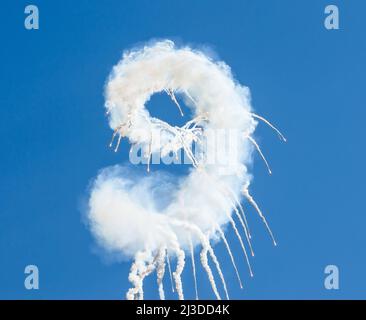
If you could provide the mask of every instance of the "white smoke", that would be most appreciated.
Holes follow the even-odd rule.
[[[113,138],[118,135],[117,150],[121,138],[126,137],[132,145],[139,145],[149,162],[153,154],[166,154],[183,150],[192,162],[193,167],[188,175],[173,184],[174,176],[151,173],[146,176],[138,175],[126,167],[117,166],[103,170],[94,182],[89,203],[89,218],[92,231],[98,240],[106,249],[119,252],[134,259],[129,279],[134,286],[127,292],[127,299],[143,298],[143,279],[156,269],[160,297],[165,298],[162,283],[167,255],[177,257],[177,268],[172,274],[179,298],[183,298],[183,286],[180,276],[184,267],[185,252],[192,253],[192,247],[202,246],[201,263],[206,271],[216,297],[220,297],[208,260],[209,256],[220,276],[226,297],[228,297],[225,281],[220,266],[209,240],[223,238],[241,286],[241,282],[232,253],[221,228],[228,223],[233,226],[249,263],[245,247],[234,220],[236,216],[242,225],[247,242],[250,246],[250,233],[240,201],[244,195],[255,207],[267,226],[267,222],[248,190],[251,178],[247,168],[254,147],[261,151],[252,136],[259,119],[272,126],[268,121],[252,113],[248,88],[235,82],[228,66],[188,47],[177,48],[172,41],[165,40],[125,53],[122,59],[113,69],[106,86],[106,104],[110,126],[114,131]],[[240,142],[235,153],[221,154],[227,160],[225,170],[218,164],[209,164],[194,154],[192,144],[205,140],[208,130],[225,130],[235,132]],[[152,95],[159,92],[166,92],[183,115],[177,95],[192,109],[193,119],[180,128],[150,116],[146,104]],[[208,149],[216,147],[209,144]]]

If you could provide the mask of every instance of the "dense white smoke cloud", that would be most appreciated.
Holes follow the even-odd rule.
[[[119,252],[134,259],[129,278],[133,286],[127,293],[128,299],[143,298],[143,278],[156,270],[160,297],[164,298],[162,280],[168,255],[177,259],[177,266],[172,276],[179,299],[184,297],[180,275],[184,268],[185,252],[193,253],[193,247],[202,246],[200,261],[206,271],[213,290],[217,298],[221,298],[208,259],[210,257],[220,277],[226,296],[228,295],[219,262],[210,244],[213,238],[223,239],[236,271],[235,261],[221,227],[228,223],[234,228],[249,264],[247,249],[251,249],[249,228],[240,202],[244,196],[253,204],[267,226],[266,221],[248,190],[251,178],[247,168],[254,148],[260,149],[252,137],[258,118],[273,126],[264,119],[252,113],[248,89],[235,81],[227,65],[213,60],[201,52],[185,47],[177,48],[172,41],[167,40],[148,45],[140,49],[126,52],[121,60],[113,69],[106,86],[106,104],[110,125],[117,139],[116,151],[121,137],[126,137],[132,145],[140,147],[149,164],[154,153],[161,156],[183,150],[193,163],[192,168],[187,176],[172,184],[176,177],[167,174],[151,173],[144,177],[125,167],[117,166],[103,170],[96,179],[91,192],[88,215],[92,231],[98,240],[106,249]],[[173,126],[159,119],[151,117],[145,105],[153,93],[166,92],[182,114],[178,99],[184,99],[186,105],[192,109],[193,119],[181,127]],[[230,131],[231,139],[241,142],[235,145],[235,152],[223,152],[219,155],[228,161],[209,163],[204,160],[208,151],[217,148],[217,143],[207,140],[208,132],[216,130]],[[246,247],[234,220],[239,221],[247,242]],[[207,148],[198,149],[205,140]],[[193,152],[193,144],[200,152]]]

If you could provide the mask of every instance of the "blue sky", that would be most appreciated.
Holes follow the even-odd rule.
[[[40,30],[30,31],[24,28],[24,8],[29,1],[7,1],[2,4],[2,16],[0,62],[1,107],[0,128],[1,157],[0,210],[0,298],[45,299],[122,299],[129,286],[127,277],[131,262],[114,263],[101,254],[83,220],[83,207],[87,198],[87,186],[100,168],[127,161],[126,141],[117,155],[107,147],[111,134],[103,109],[103,88],[106,77],[124,49],[154,38],[170,38],[179,42],[209,47],[230,66],[239,82],[250,87],[255,109],[278,125],[288,137],[288,144],[281,144],[271,130],[264,126],[258,128],[257,135],[275,173],[269,177],[259,157],[255,158],[253,193],[265,212],[280,244],[274,248],[262,224],[253,211],[249,218],[253,233],[256,256],[253,261],[255,277],[250,279],[243,259],[237,258],[245,288],[240,290],[221,243],[215,248],[222,263],[233,299],[312,299],[366,298],[365,210],[363,206],[366,156],[364,142],[366,51],[365,24],[366,4],[362,1],[296,1],[292,0],[272,1],[117,1],[31,1],[40,9]],[[324,28],[324,7],[329,4],[339,5],[341,30],[329,31]],[[324,289],[324,267],[330,264],[338,265],[340,275],[340,289],[331,291]],[[29,291],[24,288],[24,267],[36,263],[40,273],[40,289]],[[175,114],[160,111],[163,105],[170,103],[161,96],[151,100],[151,112],[172,122],[178,121]],[[198,272],[201,298],[214,298],[206,277],[200,268]],[[188,260],[183,279],[186,298],[195,297]],[[145,298],[158,298],[155,278],[146,280]],[[240,248],[229,231],[234,251],[240,256]],[[168,298],[176,297],[167,290]]]

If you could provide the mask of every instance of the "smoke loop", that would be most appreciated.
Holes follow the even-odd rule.
[[[166,154],[183,150],[190,159],[193,167],[188,176],[179,180],[178,188],[173,189],[168,176],[155,173],[142,177],[136,175],[127,168],[119,167],[107,168],[100,173],[93,185],[89,203],[89,215],[92,231],[101,244],[108,249],[120,252],[135,259],[129,278],[133,286],[127,293],[127,299],[143,298],[143,279],[153,271],[157,271],[160,298],[165,298],[162,279],[168,254],[177,258],[177,266],[172,276],[179,298],[184,299],[181,277],[185,262],[185,251],[191,251],[192,260],[194,248],[201,246],[200,260],[217,298],[221,298],[207,257],[211,258],[218,272],[227,298],[228,294],[224,277],[210,242],[213,238],[223,238],[241,285],[241,281],[229,246],[221,228],[228,223],[233,227],[242,247],[251,273],[247,252],[233,218],[238,217],[243,228],[247,242],[252,253],[250,241],[251,237],[244,211],[240,203],[244,196],[255,206],[269,230],[267,222],[248,191],[251,178],[248,169],[254,147],[261,151],[252,136],[259,118],[268,121],[252,113],[248,88],[240,85],[234,80],[229,67],[222,62],[217,62],[201,52],[187,47],[177,48],[172,41],[165,40],[125,53],[122,59],[113,69],[106,86],[106,105],[110,126],[114,132],[112,141],[117,136],[116,151],[122,138],[126,137],[133,146],[140,146],[149,162],[154,153]],[[200,146],[209,130],[234,130],[240,142],[233,159],[232,153],[222,155],[227,161],[229,168],[205,162],[193,152],[193,145]],[[192,109],[194,118],[181,127],[173,126],[150,115],[145,105],[152,95],[159,92],[166,92],[183,116],[183,112],[177,97],[184,99],[186,105]],[[161,200],[153,191],[159,186],[171,195],[168,204],[162,207]],[[159,142],[154,139],[159,134]],[[196,278],[195,266],[193,272]],[[202,153],[208,152],[203,148]]]

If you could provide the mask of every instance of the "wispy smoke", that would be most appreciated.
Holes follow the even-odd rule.
[[[112,142],[116,138],[115,150],[122,138],[126,136],[131,144],[141,148],[149,166],[152,155],[174,153],[183,150],[191,160],[192,168],[186,177],[180,178],[165,174],[153,173],[143,176],[137,174],[126,167],[117,166],[104,169],[95,180],[89,202],[89,218],[92,231],[98,240],[107,250],[119,252],[134,259],[129,278],[133,286],[127,293],[127,299],[143,299],[143,279],[156,270],[160,298],[164,299],[163,278],[168,257],[176,257],[177,265],[171,276],[180,299],[184,298],[181,276],[187,251],[194,260],[193,249],[201,245],[200,261],[207,274],[216,298],[221,298],[209,262],[209,257],[218,272],[226,298],[228,293],[219,262],[210,243],[213,238],[223,240],[238,277],[241,287],[241,282],[234,258],[222,229],[228,222],[233,228],[242,246],[247,263],[250,269],[248,252],[252,253],[250,232],[241,202],[244,195],[258,212],[272,235],[264,216],[250,194],[248,188],[251,178],[247,168],[254,148],[261,152],[252,135],[257,125],[257,120],[262,120],[277,130],[265,119],[252,113],[248,88],[240,85],[233,78],[229,68],[225,63],[214,61],[203,53],[187,47],[177,48],[172,41],[166,40],[149,45],[137,50],[126,52],[121,60],[113,69],[106,86],[106,104],[110,126],[114,131]],[[240,142],[234,155],[230,153],[220,155],[229,158],[225,165],[208,163],[203,160],[207,149],[201,149],[202,157],[193,152],[193,145],[200,146],[210,130],[226,130],[235,133]],[[184,115],[178,100],[182,99],[192,109],[193,119],[181,127],[173,126],[159,119],[151,117],[145,105],[152,95],[158,92],[165,92],[172,100],[172,106]],[[235,221],[239,219],[247,244],[242,239]],[[195,266],[193,262],[193,273],[196,278]]]

